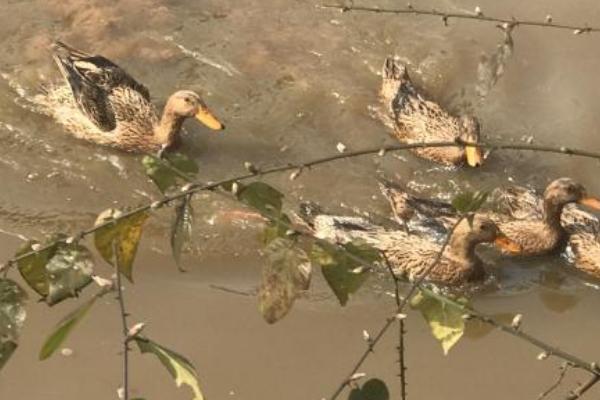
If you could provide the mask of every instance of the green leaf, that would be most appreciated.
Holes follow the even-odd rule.
[[[262,233],[262,242],[265,246],[274,240],[278,238],[289,238],[288,234],[290,227],[292,223],[290,219],[287,215],[282,213],[278,218],[275,218],[267,223]]]
[[[189,385],[194,394],[194,400],[203,400],[204,398],[200,389],[197,373],[193,365],[184,357],[146,338],[136,336],[134,339],[142,353],[151,353],[155,355],[175,380],[177,387],[181,387],[182,384]]]
[[[96,247],[105,261],[114,266],[115,255],[113,250],[116,246],[116,255],[118,270],[133,283],[132,270],[133,264],[142,232],[143,225],[149,216],[148,212],[140,212],[121,219],[107,225],[97,230],[94,237]],[[99,215],[96,222],[96,226],[100,225],[112,220],[120,215],[120,211],[112,209],[108,209]]]
[[[481,191],[473,192],[467,191],[457,195],[452,201],[453,208],[462,213],[467,213],[474,212],[478,211],[487,199],[490,193],[489,191]]]
[[[17,343],[10,340],[5,340],[7,341],[0,341],[0,370],[4,367],[16,349],[17,349],[18,345]]]
[[[81,290],[90,283],[94,265],[92,256],[88,249],[78,244],[67,244],[59,242],[46,249],[18,261],[17,265],[22,276],[29,286],[44,298],[49,305],[54,305],[70,297],[76,297]],[[31,252],[35,246],[46,246],[34,241],[30,241],[17,252],[17,256]],[[63,235],[48,239],[50,242],[62,239]]]
[[[63,245],[59,245],[53,256],[48,262],[45,267],[47,274],[49,287],[49,291],[45,301],[51,306],[71,297],[77,297],[80,291],[92,282],[94,263],[91,252],[85,247],[78,244]]]
[[[236,194],[237,198],[244,203],[260,212],[267,217],[278,217],[281,213],[283,199],[284,195],[273,187],[263,182],[254,182],[245,186],[238,185],[240,186]]]
[[[179,270],[183,271],[184,269],[181,262],[181,254],[184,248],[190,244],[193,224],[193,209],[191,203],[191,196],[185,196],[175,208],[175,216],[171,230],[171,245],[173,257]]]
[[[434,338],[439,341],[442,346],[445,355],[447,355],[451,348],[458,342],[465,332],[465,322],[463,318],[464,310],[460,305],[466,305],[467,301],[464,299],[452,300],[456,302],[449,301],[444,301],[441,297],[433,295],[426,291],[420,291],[411,299],[411,306],[415,309],[419,310],[429,325]]]
[[[64,342],[73,329],[83,318],[94,304],[98,297],[94,296],[89,300],[70,313],[62,319],[45,341],[39,354],[39,359],[44,360],[50,357]]]
[[[19,335],[26,317],[24,306],[27,295],[19,285],[10,279],[0,279],[0,370],[4,366],[17,348]]]
[[[20,273],[23,278],[32,289],[41,296],[46,297],[49,293],[49,283],[48,274],[46,267],[49,261],[54,255],[59,244],[53,246],[37,253],[34,253],[18,261],[17,265]],[[20,256],[32,252],[34,246],[42,246],[38,241],[29,241],[17,251],[16,256]]]
[[[301,292],[307,290],[310,284],[312,270],[310,261],[305,251],[298,247],[293,240],[282,238],[275,238],[265,249],[267,263],[263,269],[262,283],[258,295],[260,312],[268,323],[274,323],[283,318],[291,309],[296,299]]]
[[[342,306],[346,305],[350,294],[355,293],[370,276],[370,270],[363,265],[360,261],[361,259],[366,265],[371,265],[380,260],[380,255],[378,251],[367,245],[360,243],[348,243],[343,246],[343,250],[335,246],[323,243],[314,244],[312,248],[311,259],[322,267],[322,272],[328,284],[333,291]]]
[[[361,386],[363,387],[353,389],[349,396],[349,400],[389,400],[390,397],[388,388],[384,382],[378,379],[371,379]]]
[[[195,161],[183,154],[179,153],[166,153],[162,159],[152,156],[145,156],[142,161],[146,173],[163,193],[175,185],[181,180],[192,180],[199,170],[198,166]],[[180,174],[186,175],[189,179],[184,179]]]

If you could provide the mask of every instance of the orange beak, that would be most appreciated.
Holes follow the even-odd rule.
[[[495,239],[494,244],[500,248],[510,253],[517,254],[521,252],[522,252],[522,246],[507,237],[503,234],[501,234]]]
[[[195,118],[208,127],[213,130],[222,130],[226,127],[206,108],[200,108],[198,112],[196,113]]]
[[[592,197],[585,197],[578,201],[579,205],[580,204],[591,208],[596,210],[600,210],[600,200],[596,198]]]
[[[466,147],[465,145],[465,152],[467,163],[470,167],[477,167],[481,165],[483,161],[483,157],[481,149],[479,147],[471,146],[467,145]]]

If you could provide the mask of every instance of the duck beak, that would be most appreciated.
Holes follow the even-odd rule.
[[[195,118],[212,130],[223,130],[225,127],[206,107],[198,109],[200,110],[195,114]]]
[[[478,147],[468,145],[466,146],[465,147],[465,151],[467,163],[470,167],[477,167],[481,165],[483,160],[482,152],[480,148]]]
[[[510,253],[517,254],[522,251],[522,246],[507,237],[503,234],[499,234],[495,240],[494,243],[496,246]]]
[[[600,210],[600,200],[596,198],[592,197],[585,197],[578,201],[579,205],[580,204],[591,208],[595,210]]]

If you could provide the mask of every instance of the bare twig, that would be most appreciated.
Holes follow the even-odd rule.
[[[317,7],[327,9],[336,9],[345,12],[366,12],[384,14],[402,14],[431,16],[440,17],[446,26],[449,18],[474,20],[481,22],[490,22],[498,24],[506,24],[510,26],[528,26],[566,30],[570,30],[577,35],[583,33],[600,32],[600,28],[587,26],[587,24],[583,26],[564,24],[557,24],[553,23],[552,18],[548,17],[543,21],[520,20],[515,18],[503,18],[484,15],[482,12],[446,12],[433,9],[420,9],[410,6],[403,8],[384,8],[361,6],[324,4]]]
[[[556,381],[546,390],[539,395],[538,400],[542,400],[552,393],[555,390],[560,386],[565,377],[568,370],[571,366],[568,362],[564,362],[560,367],[560,372],[558,377]]]
[[[597,373],[591,377],[588,381],[569,393],[569,395],[565,398],[568,400],[575,400],[580,398],[589,390],[597,384],[600,380],[600,375],[597,371]]]

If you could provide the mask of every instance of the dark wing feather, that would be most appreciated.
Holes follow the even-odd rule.
[[[62,74],[71,88],[74,98],[80,109],[94,124],[104,131],[110,131],[116,128],[116,118],[108,97],[115,87],[128,87],[138,92],[149,101],[150,97],[148,89],[134,79],[125,71],[117,65],[104,57],[85,53],[70,47],[60,42],[54,42],[54,58]]]

